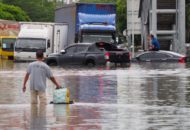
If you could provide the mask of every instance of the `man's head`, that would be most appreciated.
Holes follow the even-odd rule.
[[[150,34],[150,37],[151,39],[155,37],[154,36],[153,34]]]
[[[39,59],[43,59],[43,51],[42,50],[38,50],[36,53],[36,58]]]

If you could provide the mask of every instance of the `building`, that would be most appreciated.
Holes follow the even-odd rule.
[[[155,35],[158,39],[160,42],[162,51],[163,50],[170,50],[181,53],[185,53],[185,0],[140,0],[139,12],[139,16],[141,19],[141,27],[142,45],[143,49],[148,49],[148,46],[147,35],[151,33]]]

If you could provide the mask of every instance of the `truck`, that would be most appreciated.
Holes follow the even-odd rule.
[[[14,49],[14,60],[17,61],[33,61],[36,59],[36,55],[35,54],[37,50],[42,50],[44,53],[44,57],[46,57],[51,53],[57,53],[64,48],[65,44],[67,44],[68,25],[64,23],[56,23],[36,22],[20,22],[20,31],[17,38]]]
[[[68,44],[73,43],[82,43],[89,42],[87,43],[101,42],[116,43],[116,5],[114,4],[110,4],[84,3],[73,3],[71,4],[67,4],[62,7],[56,9],[55,12],[55,22],[59,22],[68,23],[69,27],[68,36]]]
[[[1,59],[5,59],[12,60],[14,59],[14,45],[17,37],[20,30],[20,27],[19,22],[8,20],[4,20],[0,19],[0,55]]]

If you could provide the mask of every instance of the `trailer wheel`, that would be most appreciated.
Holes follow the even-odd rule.
[[[50,66],[57,66],[57,62],[55,60],[51,60],[46,63]]]
[[[94,67],[95,65],[95,61],[91,59],[87,60],[85,65],[89,67]]]

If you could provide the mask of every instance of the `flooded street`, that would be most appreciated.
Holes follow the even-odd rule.
[[[57,105],[49,104],[45,106],[30,106],[30,96],[29,85],[25,94],[22,91],[23,77],[24,77],[28,63],[14,63],[11,61],[0,61],[0,130],[186,130],[190,129],[190,65],[186,64],[172,63],[133,63],[128,67],[107,68],[103,67],[92,68],[68,67],[64,68],[56,67],[52,67],[53,74],[62,85],[68,87],[71,92],[71,98],[75,101],[74,104],[66,105]],[[48,102],[52,101],[52,94],[55,86],[49,81],[47,90]]]

